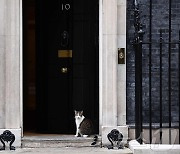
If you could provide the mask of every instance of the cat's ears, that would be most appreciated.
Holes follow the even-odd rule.
[[[75,114],[79,113],[78,112],[82,115],[83,114],[83,110],[81,111],[74,110]]]
[[[77,114],[77,112],[78,111],[74,110],[74,113]]]
[[[83,115],[83,111],[80,111],[80,114]]]

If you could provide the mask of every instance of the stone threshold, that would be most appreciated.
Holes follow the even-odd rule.
[[[94,136],[86,137],[88,138],[80,137],[75,137],[74,135],[58,134],[25,134],[23,138],[22,139],[22,148],[44,148],[49,147],[47,148],[65,147],[96,147],[101,147],[101,136],[98,136],[98,139],[96,144],[95,145],[91,145],[91,142],[92,144],[94,140]]]

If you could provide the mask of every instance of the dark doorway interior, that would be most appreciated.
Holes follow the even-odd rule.
[[[98,63],[99,59],[98,54],[98,36],[99,32],[98,25],[99,21],[98,16],[98,0],[90,0],[86,1],[82,0],[56,0],[52,1],[48,0],[23,0],[23,17],[24,21],[23,29],[24,33],[23,38],[24,46],[23,50],[24,52],[24,131],[34,131],[44,133],[63,133],[71,134],[75,132],[74,113],[74,109],[79,110],[84,110],[85,116],[93,121],[96,127],[96,133],[98,133],[99,121],[99,94]]]
[[[36,127],[36,100],[36,59],[35,40],[35,0],[23,0],[23,125],[24,131],[35,131]]]

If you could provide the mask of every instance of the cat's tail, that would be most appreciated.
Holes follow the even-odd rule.
[[[98,140],[98,136],[96,134],[93,139],[93,143],[92,141],[91,145],[96,145]]]

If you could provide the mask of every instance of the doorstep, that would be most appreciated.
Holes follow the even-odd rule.
[[[96,145],[91,145],[91,142],[92,144],[94,140],[94,136],[86,137],[88,138],[80,137],[74,137],[74,135],[69,135],[51,134],[26,134],[22,139],[22,148],[48,148],[65,147],[101,147],[101,136],[98,136],[98,139]]]

